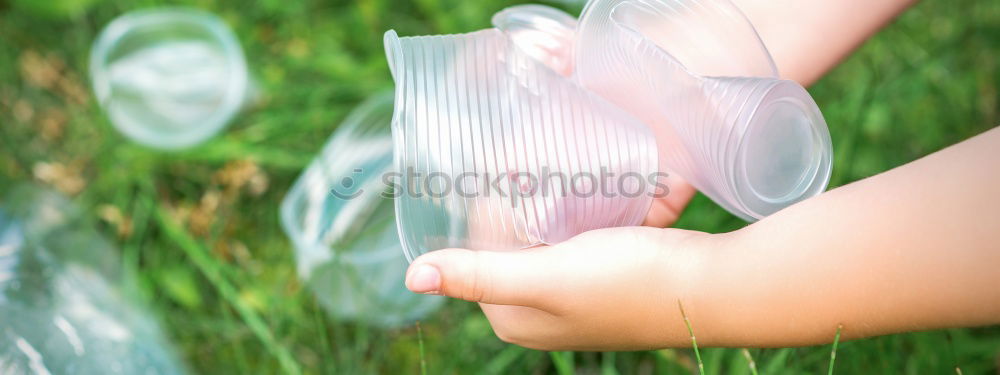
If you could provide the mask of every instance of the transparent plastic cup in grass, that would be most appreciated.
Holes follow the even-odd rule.
[[[555,243],[594,228],[640,225],[656,196],[669,193],[661,183],[665,174],[677,174],[734,214],[752,222],[822,191],[828,182],[832,156],[827,126],[816,104],[799,84],[779,79],[772,59],[747,19],[727,0],[595,0],[588,2],[579,21],[554,8],[536,5],[509,7],[493,17],[494,28],[458,35],[399,37],[393,30],[385,34],[385,47],[396,88],[396,107],[393,122],[397,170],[405,173],[404,186],[424,189],[395,198],[400,236],[409,259],[439,248],[512,249]]]
[[[181,8],[160,8],[130,12],[115,19],[105,27],[93,45],[90,56],[90,73],[94,92],[114,127],[128,137],[147,146],[164,149],[176,149],[192,146],[208,139],[224,128],[253,95],[253,85],[249,77],[243,52],[236,37],[221,19],[203,11]]]
[[[335,318],[386,327],[400,326],[425,317],[443,303],[443,297],[412,294],[405,288],[404,279],[407,265],[397,233],[393,204],[385,177],[393,171],[393,144],[389,128],[393,106],[392,93],[386,92],[369,98],[350,114],[329,139],[319,155],[299,177],[282,202],[281,221],[295,248],[299,274],[325,309]]]
[[[175,356],[153,316],[122,292],[132,281],[121,276],[116,250],[90,226],[68,199],[56,193],[29,184],[16,187],[0,201],[0,323],[0,374],[178,374],[185,373],[183,366]]]

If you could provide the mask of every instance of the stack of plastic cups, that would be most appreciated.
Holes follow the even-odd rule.
[[[393,120],[393,135],[396,141],[396,165],[410,191],[397,198],[400,235],[409,259],[426,252],[446,247],[516,249],[544,243],[556,243],[588,230],[636,223],[646,215],[652,196],[640,192],[647,186],[645,178],[656,171],[656,150],[649,128],[622,111],[564,77],[571,67],[561,66],[558,58],[546,59],[557,66],[556,70],[538,61],[538,56],[548,54],[544,48],[520,49],[503,30],[491,29],[468,34],[401,38],[391,31],[386,36],[386,48],[396,85],[396,110]],[[604,175],[622,176],[629,173],[635,174],[621,185],[601,180]],[[511,22],[512,32],[523,33],[522,23]],[[565,29],[563,22],[548,24],[555,30]],[[633,194],[623,194],[611,189],[624,190]]]
[[[407,264],[397,235],[391,197],[382,194],[388,194],[383,176],[392,171],[393,144],[389,129],[393,105],[391,93],[383,93],[368,100],[353,111],[330,138],[319,155],[302,174],[285,197],[281,207],[281,221],[286,232],[295,246],[299,275],[313,291],[323,307],[335,318],[386,327],[399,326],[420,319],[439,307],[443,301],[442,297],[412,294],[405,289],[404,280]]]
[[[731,212],[747,220],[756,220],[822,191],[827,185],[831,169],[832,151],[827,127],[818,107],[803,87],[792,81],[779,79],[774,63],[753,27],[737,8],[727,0],[593,0],[583,11],[575,39],[576,77],[581,84],[639,118],[653,129],[657,139],[661,167],[685,178],[701,191]]]
[[[164,149],[175,149],[196,145],[222,130],[254,95],[253,85],[249,77],[243,52],[235,35],[220,19],[211,14],[196,10],[167,8],[132,12],[115,19],[104,29],[95,42],[90,54],[90,75],[96,96],[115,127],[128,137],[144,145]]]
[[[751,221],[823,191],[830,175],[831,144],[823,117],[806,91],[794,82],[778,79],[772,60],[747,19],[727,0],[594,0],[587,5],[579,22],[558,10],[541,6],[518,6],[501,11],[493,19],[495,28],[467,34],[400,38],[392,30],[385,35],[386,50],[396,86],[396,112],[393,119],[397,169],[452,176],[447,187],[439,179],[422,184],[409,178],[406,185],[430,190],[454,187],[452,194],[412,194],[398,197],[396,206],[400,236],[409,259],[439,248],[514,249],[561,241],[590,229],[641,224],[664,173],[678,174],[735,215]],[[602,194],[578,194],[591,184],[574,176],[595,175]],[[548,184],[536,184],[552,171],[570,179]],[[482,177],[509,176],[500,184],[482,184]],[[494,193],[496,185],[511,187],[508,195]],[[479,179],[470,188],[469,174]],[[476,194],[455,194],[459,189]]]

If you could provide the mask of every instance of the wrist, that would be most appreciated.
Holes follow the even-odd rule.
[[[754,270],[756,262],[763,256],[753,233],[755,226],[749,226],[733,232],[712,235],[703,249],[706,253],[703,274],[697,295],[697,310],[687,313],[692,321],[692,325],[696,324],[694,319],[698,318],[699,326],[693,327],[700,343],[706,346],[747,346],[738,344],[748,339],[747,322],[755,319],[748,314],[758,309],[755,305],[760,299],[754,295],[760,288],[756,283],[762,279],[753,277],[758,274]]]
[[[708,346],[743,347],[752,346],[791,346],[819,344],[833,337],[839,322],[838,312],[843,306],[837,303],[840,295],[836,290],[849,279],[837,284],[837,274],[845,267],[832,267],[819,255],[825,252],[808,241],[801,241],[801,234],[810,233],[810,228],[799,219],[799,213],[805,205],[800,204],[777,215],[730,233],[714,235],[710,242],[696,299],[697,310],[688,312],[699,343]]]
[[[660,268],[667,279],[660,283],[664,289],[661,308],[664,327],[669,327],[663,334],[663,347],[687,347],[691,345],[691,338],[684,320],[686,316],[700,345],[713,345],[718,312],[726,307],[719,305],[718,301],[726,299],[720,294],[725,293],[726,288],[720,288],[716,279],[720,277],[719,268],[724,259],[723,253],[730,247],[729,243],[735,240],[733,234],[713,234],[667,229],[668,235],[683,233],[684,239],[664,242],[676,245],[665,249]],[[680,313],[683,306],[684,314]]]

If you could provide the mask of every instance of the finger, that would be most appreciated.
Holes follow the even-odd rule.
[[[510,252],[478,251],[459,249],[449,249],[434,251],[418,257],[410,266],[407,273],[406,284],[410,290],[417,293],[438,294],[469,301],[509,305],[542,306],[549,289],[543,280],[551,275],[552,264],[547,261],[546,246]]]
[[[648,213],[642,225],[661,228],[667,227],[674,224],[679,218],[684,209],[696,193],[696,189],[681,177],[674,174],[671,174],[659,181],[666,184],[668,189],[665,196],[655,198],[652,203]]]

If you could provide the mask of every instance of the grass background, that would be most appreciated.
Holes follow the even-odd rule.
[[[238,34],[265,100],[236,119],[222,135],[194,149],[166,154],[130,143],[111,127],[92,97],[86,75],[89,46],[102,26],[125,11],[165,4],[159,0],[0,0],[0,194],[18,182],[29,181],[51,186],[70,195],[121,248],[124,271],[137,281],[125,288],[157,314],[185,362],[196,372],[209,374],[297,372],[308,373],[416,373],[425,359],[428,373],[580,373],[584,374],[687,373],[698,371],[690,349],[618,353],[543,353],[501,343],[472,303],[453,302],[421,324],[420,341],[416,327],[384,332],[328,319],[296,277],[291,247],[278,226],[278,205],[287,188],[348,111],[368,95],[391,84],[381,45],[382,32],[393,27],[403,35],[461,32],[487,27],[491,13],[511,4],[495,0],[336,1],[230,0],[179,2],[218,13]],[[1000,2],[934,0],[916,5],[810,90],[828,119],[835,149],[834,187],[898,166],[988,129],[999,121]],[[996,327],[904,334],[840,343],[835,373],[945,373],[984,374],[997,372],[1000,330]],[[748,350],[762,374],[825,372],[831,355],[828,347]],[[702,197],[697,197],[678,226],[712,232],[728,231],[746,225]],[[706,349],[700,353],[709,374],[750,373],[745,353],[738,349]],[[575,14],[580,6],[560,5]]]

